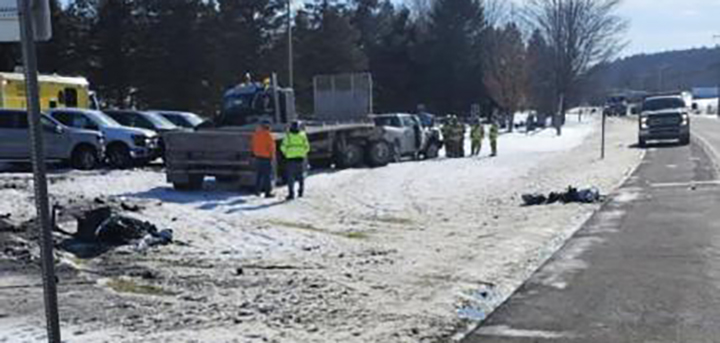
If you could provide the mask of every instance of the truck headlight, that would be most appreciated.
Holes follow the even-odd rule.
[[[132,138],[134,144],[139,147],[145,147],[147,144],[148,138],[143,135],[133,135]]]
[[[682,126],[686,126],[689,125],[689,115],[686,113],[682,115]]]
[[[646,117],[642,117],[640,120],[640,125],[642,129],[647,129],[648,127],[648,118]]]

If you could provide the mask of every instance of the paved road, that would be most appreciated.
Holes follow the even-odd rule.
[[[498,309],[479,330],[466,339],[464,343],[492,342],[506,343],[554,342],[614,343],[625,342],[720,342],[720,187],[712,160],[697,142],[688,147],[660,146],[650,148],[644,162],[613,199],[586,224],[551,261],[544,266],[505,304]],[[720,120],[699,120],[694,122],[694,133],[720,151]]]

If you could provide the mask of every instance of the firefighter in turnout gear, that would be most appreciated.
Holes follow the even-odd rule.
[[[457,140],[457,156],[455,157],[461,158],[465,156],[465,140],[466,128],[464,122],[455,118],[455,126],[454,124],[455,131],[454,136]]]
[[[302,124],[298,121],[294,121],[283,139],[281,143],[280,149],[285,159],[286,179],[288,186],[288,193],[287,200],[293,200],[295,197],[295,183],[299,183],[298,194],[299,198],[304,196],[304,177],[306,160],[310,151],[310,145],[307,135],[302,129]]]
[[[478,120],[474,122],[470,132],[471,140],[471,156],[477,156],[480,154],[483,140],[485,135],[485,130],[483,125],[480,119],[476,119]]]
[[[497,143],[499,132],[498,122],[494,119],[490,127],[489,137],[491,148],[491,156],[493,157],[497,156]]]
[[[447,157],[452,158],[454,157],[456,149],[455,143],[453,139],[454,130],[453,129],[453,120],[454,122],[453,116],[449,115],[445,118],[445,122],[442,128],[443,140],[444,138],[446,149],[446,153]]]

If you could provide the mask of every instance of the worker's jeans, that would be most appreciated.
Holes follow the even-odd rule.
[[[302,198],[304,191],[304,181],[305,163],[304,159],[290,159],[286,161],[286,176],[288,187],[289,192],[287,197],[294,198],[295,196],[295,183],[298,182],[299,183],[298,194]]]
[[[255,190],[257,194],[264,193],[269,196],[272,192],[272,175],[273,171],[272,164],[272,160],[268,158],[262,158],[256,157],[256,165],[257,177],[256,179]]]

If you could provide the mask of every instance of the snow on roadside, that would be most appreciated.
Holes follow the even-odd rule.
[[[305,267],[282,274],[247,275],[261,279],[260,286],[245,285],[247,289],[200,287],[191,291],[207,298],[197,312],[212,317],[219,307],[224,313],[247,311],[242,299],[250,299],[258,314],[230,322],[219,320],[194,327],[169,325],[126,332],[117,342],[163,341],[182,342],[196,340],[232,341],[233,333],[254,333],[243,336],[247,341],[318,342],[416,342],[451,337],[460,326],[482,318],[527,278],[598,207],[594,205],[557,205],[542,207],[519,207],[522,192],[561,190],[568,185],[597,187],[609,193],[639,161],[640,151],[627,148],[635,141],[635,126],[632,121],[610,120],[608,160],[598,161],[597,121],[569,122],[560,138],[551,129],[532,135],[517,133],[500,136],[500,157],[489,159],[486,141],[482,157],[398,163],[384,168],[319,172],[307,180],[307,198],[290,203],[256,198],[221,189],[211,183],[207,191],[181,194],[170,189],[160,171],[117,171],[97,173],[75,173],[52,184],[51,190],[57,198],[93,197],[107,195],[148,203],[142,215],[155,223],[175,229],[180,239],[190,242],[190,246],[157,252],[165,259],[202,259],[218,266],[213,269],[173,268],[157,263],[177,280],[204,275],[215,283],[237,283],[220,266],[263,262]],[[0,194],[0,214],[9,208],[17,217],[29,216],[30,194],[25,190],[2,190]],[[176,309],[163,317],[168,321],[189,316],[186,302],[177,300]],[[302,323],[285,320],[305,313]]]

